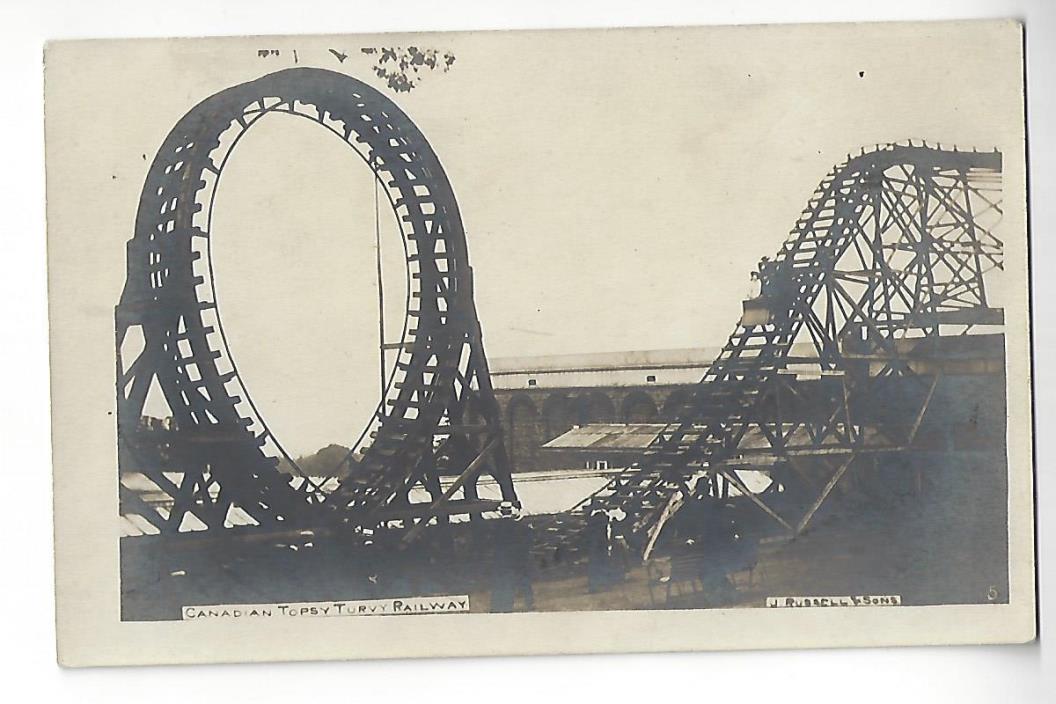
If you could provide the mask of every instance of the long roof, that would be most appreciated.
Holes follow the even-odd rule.
[[[574,427],[543,445],[544,449],[576,450],[631,451],[641,451],[648,447],[666,425],[653,423],[620,424],[593,423]]]
[[[489,359],[489,367],[492,374],[506,374],[543,371],[566,371],[607,369],[682,367],[703,367],[709,365],[719,353],[719,348],[708,347],[629,351],[528,356],[495,357]]]
[[[720,347],[696,347],[692,348],[680,348],[529,356],[489,357],[489,370],[494,375],[543,372],[600,371],[628,369],[707,368],[721,352]],[[816,351],[811,343],[796,343],[791,350],[794,357],[816,357]]]

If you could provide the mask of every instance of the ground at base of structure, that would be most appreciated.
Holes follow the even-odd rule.
[[[1004,461],[997,455],[977,460],[970,480],[938,476],[924,486],[924,494],[892,498],[881,509],[853,505],[852,501],[837,502],[805,533],[792,539],[775,532],[754,532],[752,560],[720,563],[693,546],[674,542],[644,562],[618,552],[556,563],[523,566],[495,556],[495,546],[479,536],[489,528],[462,524],[424,536],[421,542],[403,550],[381,544],[354,547],[321,535],[263,539],[259,534],[200,540],[193,536],[125,538],[122,544],[122,619],[127,621],[180,619],[184,605],[251,604],[452,595],[469,595],[471,612],[540,611],[588,611],[765,607],[777,597],[840,597],[897,596],[901,605],[1008,603],[1006,515],[1003,506]],[[524,519],[540,525],[546,516]]]

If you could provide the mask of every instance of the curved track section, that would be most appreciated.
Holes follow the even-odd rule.
[[[498,479],[505,500],[515,500],[481,341],[464,232],[454,193],[435,152],[408,116],[380,92],[344,74],[314,68],[293,68],[224,90],[194,106],[171,130],[150,166],[140,199],[134,235],[127,245],[127,280],[116,311],[118,415],[122,476],[133,472],[168,499],[152,507],[122,484],[122,513],[134,513],[160,533],[222,528],[240,524],[273,525],[336,523],[364,525],[385,521],[385,509],[396,507],[421,521],[455,512],[452,492],[441,491],[440,476],[457,476],[468,513],[488,507],[473,505],[475,480],[483,471]],[[373,172],[400,225],[406,255],[409,290],[407,316],[401,341],[387,345],[396,355],[383,400],[346,467],[334,467],[341,479],[292,476],[277,471],[281,457],[299,472],[252,403],[226,343],[214,291],[209,255],[213,199],[224,167],[242,135],[258,120],[273,113],[293,115],[316,122],[352,148]],[[149,394],[161,394],[171,420],[155,421],[143,417]],[[410,510],[410,490],[418,484],[429,491],[429,509]]]
[[[870,378],[913,373],[902,351],[938,337],[940,329],[953,327],[965,332],[980,324],[994,324],[1001,311],[989,307],[983,275],[1001,265],[1001,243],[989,230],[1000,215],[1001,153],[964,151],[910,142],[875,147],[838,164],[820,183],[775,258],[762,262],[759,273],[764,289],[759,298],[745,304],[745,314],[674,423],[661,432],[639,464],[620,475],[551,527],[550,547],[574,551],[588,515],[600,510],[628,516],[624,532],[639,552],[647,555],[663,522],[689,497],[720,474],[743,495],[748,495],[790,532],[800,531],[848,466],[840,465],[832,477],[821,477],[824,490],[815,503],[802,506],[805,516],[788,520],[770,509],[723,464],[738,453],[747,433],[754,432],[776,451],[784,450],[794,433],[788,422],[773,418],[773,391],[783,375],[807,361],[816,374],[844,375],[858,360],[873,359]],[[809,436],[806,448],[819,454],[827,448],[852,456],[866,438],[860,422],[852,418],[846,393],[811,428],[802,423],[794,431]],[[812,348],[808,359],[797,359],[792,344]]]

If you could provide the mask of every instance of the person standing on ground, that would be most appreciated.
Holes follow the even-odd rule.
[[[533,535],[531,526],[523,521],[512,502],[504,502],[499,506],[500,518],[495,521],[492,534],[493,556],[493,568],[491,598],[491,612],[513,612],[516,596],[522,593],[525,611],[535,608],[531,577],[532,563],[531,551]]]
[[[611,557],[611,530],[610,517],[604,510],[595,510],[590,514],[586,529],[586,551],[588,559],[588,592],[593,593],[601,591],[608,586],[610,574],[609,565]]]

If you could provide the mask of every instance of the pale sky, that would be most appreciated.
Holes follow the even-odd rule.
[[[439,154],[459,201],[476,281],[476,300],[490,357],[722,345],[737,320],[749,273],[760,257],[776,252],[814,188],[834,163],[863,145],[914,138],[973,148],[1018,151],[1019,85],[1014,71],[985,50],[994,26],[977,24],[954,33],[950,25],[788,28],[462,34],[373,38],[294,38],[264,42],[288,52],[298,47],[300,63],[347,72],[382,89],[410,115]],[[371,173],[336,137],[295,118],[270,115],[238,145],[218,192],[212,242],[220,311],[242,376],[268,422],[294,455],[354,439],[377,400],[377,310]],[[202,45],[175,44],[147,59],[155,88],[140,81],[143,66],[93,66],[112,73],[114,101],[152,94],[127,142],[110,150],[124,177],[139,184],[119,202],[131,219],[149,159],[180,114],[216,90],[287,66],[287,60],[262,61],[248,49],[253,41]],[[457,57],[449,72],[426,75],[412,93],[395,94],[381,86],[358,46],[413,44],[452,51]],[[390,342],[402,320],[401,248],[390,211],[382,213]],[[114,234],[113,257],[122,259],[130,228]],[[343,64],[333,59],[329,47],[350,54]]]

